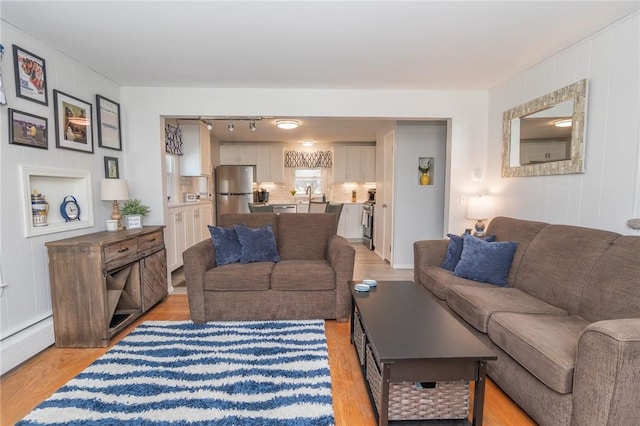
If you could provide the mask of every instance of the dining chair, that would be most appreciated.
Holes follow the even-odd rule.
[[[336,215],[336,223],[338,223],[340,218],[341,212],[343,208],[343,203],[329,203],[326,209],[326,213],[335,213]]]
[[[328,205],[330,203],[326,202],[322,202],[310,201],[309,204],[309,213],[325,213]]]
[[[273,207],[272,205],[268,205],[256,204],[248,203],[250,213],[259,213],[274,212]]]

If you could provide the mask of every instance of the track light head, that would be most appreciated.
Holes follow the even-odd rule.
[[[213,124],[211,122],[207,122],[206,126],[209,131],[211,131],[213,128]]]
[[[229,132],[233,132],[235,130],[233,122],[230,121],[228,124],[228,130]]]
[[[251,121],[249,125],[249,128],[251,132],[255,132],[256,130],[256,126],[255,121]]]

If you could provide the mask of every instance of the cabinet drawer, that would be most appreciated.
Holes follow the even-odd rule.
[[[141,251],[145,251],[151,248],[157,247],[163,245],[163,235],[162,231],[159,231],[138,237],[138,249]]]
[[[136,256],[138,249],[138,243],[136,238],[128,240],[122,242],[107,246],[104,249],[105,263],[108,263],[118,259],[124,258],[128,256]]]

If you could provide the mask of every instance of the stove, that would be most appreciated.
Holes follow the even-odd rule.
[[[367,200],[363,205],[362,217],[363,233],[363,244],[369,248],[370,250],[374,250],[373,239],[374,213],[375,208],[375,201]]]

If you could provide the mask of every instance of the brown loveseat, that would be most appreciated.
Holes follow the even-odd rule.
[[[327,319],[347,320],[350,313],[351,299],[348,281],[352,280],[355,257],[355,250],[343,237],[336,235],[336,221],[334,213],[312,213],[289,214],[258,213],[254,214],[228,214],[221,217],[220,227],[230,228],[235,224],[257,229],[271,223],[275,237],[280,262],[233,263],[217,267],[214,245],[211,240],[202,241],[183,252],[185,277],[191,317],[194,322],[217,320]]]
[[[508,287],[499,287],[462,278],[440,267],[448,246],[448,240],[414,242],[414,279],[496,352],[498,360],[488,364],[488,375],[540,425],[637,425],[640,418],[640,264],[640,236],[624,236],[608,231],[499,217],[492,220],[487,230],[488,235],[495,234],[498,241],[518,241],[508,277]]]

